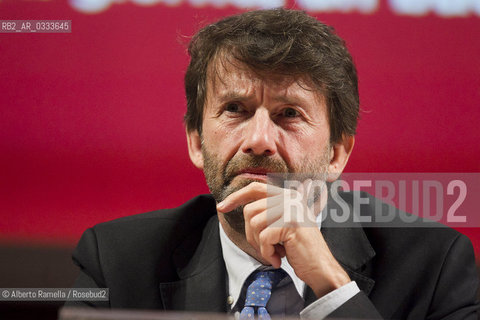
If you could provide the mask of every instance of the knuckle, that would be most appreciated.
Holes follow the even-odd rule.
[[[268,235],[266,231],[265,230],[261,232],[260,232],[258,237],[259,237],[260,244],[263,245],[265,242],[266,244],[267,238],[268,240]]]
[[[244,206],[243,211],[244,216],[245,220],[250,220],[253,215],[253,212],[251,204],[248,204]]]
[[[266,195],[266,185],[264,183],[260,183],[260,182],[255,181],[251,183],[252,189],[257,192],[261,193],[265,193]]]
[[[252,229],[257,230],[260,228],[261,224],[262,223],[258,220],[261,220],[257,217],[259,216],[255,216],[250,219],[250,225]]]

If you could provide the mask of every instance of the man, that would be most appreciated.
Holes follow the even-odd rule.
[[[359,107],[356,71],[351,58],[341,39],[328,27],[302,12],[277,9],[251,12],[226,18],[199,31],[191,41],[189,49],[191,61],[184,79],[188,104],[185,120],[189,154],[193,164],[204,172],[212,196],[198,196],[178,208],[129,217],[98,225],[85,232],[74,254],[74,260],[81,270],[76,287],[109,287],[111,300],[107,303],[84,303],[98,307],[230,312],[243,319],[257,315],[264,319],[270,314],[299,315],[303,318],[321,319],[327,316],[348,318],[455,319],[475,319],[477,281],[473,251],[467,238],[452,230],[445,228],[387,228],[364,228],[354,222],[338,226],[328,216],[328,210],[341,208],[324,187],[310,193],[316,181],[334,182],[343,171],[353,147]],[[294,191],[269,176],[294,174],[300,181]],[[361,207],[361,215],[374,216],[376,199],[364,195],[371,203]],[[287,208],[301,195],[310,198],[293,213]],[[342,200],[350,206],[361,194],[343,193]]]

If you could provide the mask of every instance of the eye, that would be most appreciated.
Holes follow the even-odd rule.
[[[229,103],[225,105],[225,111],[231,112],[233,113],[237,113],[243,111],[241,106],[237,103]]]
[[[285,108],[283,111],[283,116],[289,118],[294,118],[299,116],[301,114],[298,111],[293,108]]]

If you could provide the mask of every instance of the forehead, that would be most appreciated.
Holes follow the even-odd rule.
[[[220,96],[224,97],[229,95],[242,94],[248,95],[255,94],[255,87],[259,86],[266,87],[274,91],[277,95],[286,97],[293,96],[298,96],[310,99],[315,99],[315,101],[322,104],[325,102],[324,95],[320,90],[307,75],[294,76],[277,72],[270,72],[262,70],[255,70],[230,55],[219,54],[210,61],[207,71],[206,85],[207,89],[207,99],[214,99]]]

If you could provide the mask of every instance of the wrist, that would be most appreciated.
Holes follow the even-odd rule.
[[[305,282],[313,291],[316,297],[320,298],[329,293],[351,282],[351,280],[347,273],[339,265],[338,267],[340,268],[333,271],[327,273],[324,272],[313,275]],[[328,276],[325,276],[326,273]]]

